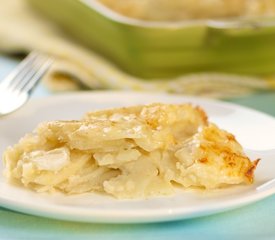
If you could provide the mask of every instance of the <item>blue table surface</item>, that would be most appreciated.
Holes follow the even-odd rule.
[[[199,218],[163,223],[141,224],[98,224],[69,222],[50,219],[28,215],[5,209],[0,207],[0,239],[100,239],[169,239],[233,239],[275,239],[275,195],[265,199],[238,209],[232,210],[227,212]],[[256,109],[270,114],[275,116],[275,92],[263,93],[258,93],[251,96],[228,100],[229,101]],[[0,80],[16,66],[18,61],[4,56],[0,57]],[[40,84],[35,91],[33,97],[47,96],[51,94]]]

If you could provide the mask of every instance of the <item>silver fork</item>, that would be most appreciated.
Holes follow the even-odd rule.
[[[32,52],[19,64],[17,68],[8,75],[5,79],[0,82],[0,117],[8,114],[18,109],[26,103],[30,96],[34,88],[37,84],[39,80],[43,77],[49,68],[53,61],[50,57],[44,55],[37,52]]]

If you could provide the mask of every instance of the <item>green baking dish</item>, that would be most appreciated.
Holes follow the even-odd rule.
[[[268,76],[275,73],[275,18],[216,20],[199,20],[175,22],[153,22],[127,18],[107,8],[95,0],[28,0],[33,7],[57,23],[65,30],[87,46],[99,52],[130,73],[145,78],[167,78],[193,72],[213,72],[234,73],[244,75],[255,75]]]

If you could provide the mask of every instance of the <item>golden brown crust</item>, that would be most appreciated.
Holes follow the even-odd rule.
[[[256,160],[252,162],[252,163],[248,169],[245,174],[248,180],[248,182],[252,183],[254,179],[254,172],[257,166],[260,161],[260,159],[256,159]]]

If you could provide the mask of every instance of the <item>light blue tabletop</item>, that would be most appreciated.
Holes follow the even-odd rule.
[[[215,215],[187,220],[164,223],[142,224],[99,224],[81,223],[61,221],[38,217],[28,215],[11,211],[0,207],[0,239],[64,239],[68,240],[73,239],[140,239],[211,239],[231,239],[229,240],[246,239],[275,239],[275,195],[253,204],[238,209]],[[275,91],[268,93],[259,93],[252,96],[230,100],[232,102],[251,107],[265,112],[275,116]],[[17,62],[4,57],[0,57],[0,79],[4,76],[15,66]],[[40,85],[36,90],[33,97],[45,96],[51,94]]]

